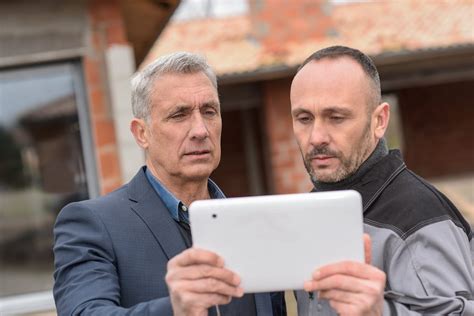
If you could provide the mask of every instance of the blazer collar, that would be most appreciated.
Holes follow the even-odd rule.
[[[177,227],[175,220],[171,216],[163,202],[159,197],[156,192],[148,181],[145,174],[145,167],[142,167],[132,180],[127,184],[128,196],[132,204],[131,208],[142,220],[153,235],[155,239],[162,248],[168,259],[170,259],[185,250],[186,246]],[[258,316],[272,316],[272,307],[270,294],[266,293],[257,293],[255,296],[255,302]]]
[[[187,248],[183,240],[176,223],[170,214],[163,202],[148,181],[145,174],[145,167],[141,167],[139,171],[127,186],[129,200],[132,202],[131,207],[132,211],[138,215],[150,231],[166,255],[169,260]]]

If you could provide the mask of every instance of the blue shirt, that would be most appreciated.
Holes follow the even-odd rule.
[[[161,197],[170,214],[175,221],[179,222],[179,208],[186,206],[170,192],[166,188],[151,172],[147,167],[146,169],[146,175],[149,182],[152,186],[157,194]],[[286,306],[284,298],[284,292],[273,292],[275,293],[270,293],[271,297],[273,314],[279,316],[286,315]],[[225,198],[225,196],[218,186],[210,179],[208,179],[208,188],[211,199],[216,199]],[[246,300],[250,299],[250,303],[252,314],[254,314],[255,306],[255,302],[253,296],[249,294],[245,294]],[[227,307],[227,308],[232,309],[236,307],[230,305],[235,304],[238,300],[234,299]],[[189,222],[188,212],[182,212],[188,222]],[[225,309],[226,307],[221,307]]]
[[[185,206],[183,202],[179,200],[170,192],[167,189],[151,172],[148,167],[146,169],[146,175],[148,180],[156,192],[162,199],[170,214],[175,221],[179,222],[179,208],[183,208],[183,210],[187,210],[187,206]],[[225,196],[218,186],[212,180],[208,179],[208,188],[211,199],[216,199],[225,198]],[[188,222],[189,221],[188,212],[182,212]]]

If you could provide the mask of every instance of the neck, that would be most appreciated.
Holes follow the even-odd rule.
[[[375,148],[369,156],[359,167],[353,174],[342,180],[337,182],[331,183],[317,181],[313,181],[313,184],[316,191],[328,191],[349,189],[363,177],[368,170],[369,170],[384,157],[388,154],[388,148],[386,142],[384,138],[381,138],[378,142]]]
[[[165,186],[167,190],[175,196],[178,200],[182,201],[185,205],[189,206],[192,202],[196,200],[209,199],[210,197],[208,187],[208,178],[197,180],[193,180],[183,179],[182,177],[166,176],[162,174],[156,169],[153,167],[151,163],[147,163],[147,168],[149,168],[152,174]]]

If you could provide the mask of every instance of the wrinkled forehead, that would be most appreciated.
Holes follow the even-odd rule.
[[[168,108],[174,106],[200,106],[203,104],[210,103],[219,105],[219,100],[217,91],[209,78],[202,72],[197,72],[193,73],[171,73],[163,75],[155,80],[151,95],[151,99],[153,107],[164,108]]]

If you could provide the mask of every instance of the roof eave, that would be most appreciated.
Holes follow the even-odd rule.
[[[120,5],[124,19],[127,36],[134,49],[135,59],[136,65],[139,65],[145,58],[149,51],[164,28],[175,10],[178,6],[181,0],[119,0]]]
[[[408,73],[413,73],[435,67],[441,71],[447,71],[447,69],[453,69],[456,71],[450,71],[449,77],[452,79],[460,79],[473,78],[472,74],[474,61],[474,43],[468,43],[459,45],[413,50],[406,50],[395,52],[388,52],[372,56],[375,63],[381,74],[384,89],[392,89],[399,86],[398,78],[405,76]],[[262,67],[252,71],[236,73],[228,73],[219,75],[219,84],[232,84],[271,80],[280,79],[294,76],[300,64],[294,65],[281,65]],[[410,78],[405,78],[406,84]],[[471,65],[471,67],[466,67],[466,65]],[[440,74],[436,74],[437,78]]]

